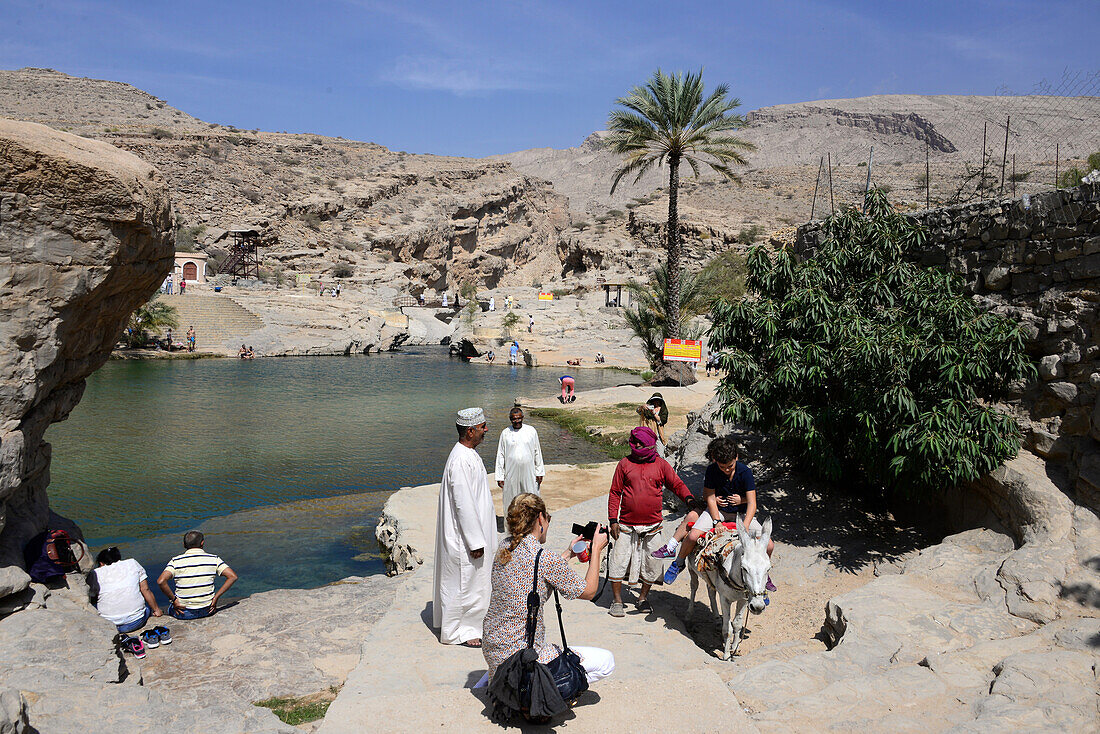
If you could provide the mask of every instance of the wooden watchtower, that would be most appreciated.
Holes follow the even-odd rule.
[[[258,253],[259,243],[259,233],[252,229],[235,228],[228,231],[231,241],[228,255],[221,267],[220,273],[249,278],[260,278]]]

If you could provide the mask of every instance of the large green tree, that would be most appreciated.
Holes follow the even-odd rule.
[[[1024,335],[1018,323],[980,308],[966,293],[961,278],[947,271],[917,266],[911,258],[927,239],[924,230],[892,209],[883,193],[871,191],[863,213],[850,208],[824,221],[824,241],[805,260],[784,249],[772,254],[758,246],[748,257],[748,296],[734,301],[720,301],[712,311],[711,346],[719,352],[724,375],[719,389],[726,418],[747,423],[777,435],[811,470],[827,479],[915,495],[948,488],[991,471],[1016,454],[1021,440],[1015,421],[991,405],[1016,380],[1034,378],[1034,366],[1024,351]]]
[[[697,178],[701,164],[708,166],[726,179],[738,180],[731,166],[746,164],[741,153],[755,149],[753,145],[729,133],[745,125],[744,117],[733,113],[740,105],[740,99],[728,98],[729,88],[723,83],[706,96],[701,72],[665,74],[659,68],[645,85],[636,87],[627,95],[615,101],[621,108],[610,112],[606,143],[612,151],[624,157],[622,165],[615,171],[611,187],[612,194],[625,176],[634,175],[635,183],[651,168],[667,164],[669,171],[667,240],[669,305],[666,337],[679,339],[682,320],[678,312],[681,271],[681,242],[678,218],[679,170],[681,163],[686,163]]]

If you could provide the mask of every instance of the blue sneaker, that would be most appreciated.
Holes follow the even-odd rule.
[[[156,626],[153,630],[159,637],[159,642],[166,645],[172,643],[172,639],[168,628],[164,626]]]
[[[663,579],[664,583],[667,585],[674,583],[678,576],[684,569],[684,565],[678,560],[674,560],[665,573]]]

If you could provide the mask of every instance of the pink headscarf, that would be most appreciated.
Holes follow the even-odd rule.
[[[657,435],[652,429],[644,426],[639,426],[632,430],[628,442],[631,448],[631,452],[630,459],[638,463],[645,463],[653,461],[657,455],[656,447]]]

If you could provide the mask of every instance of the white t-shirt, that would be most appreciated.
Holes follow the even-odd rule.
[[[94,570],[99,586],[99,594],[97,604],[97,609],[101,616],[117,625],[135,621],[143,616],[146,603],[140,591],[139,583],[147,579],[146,571],[135,559],[126,559],[110,565],[98,567]]]

